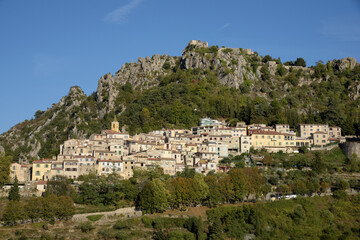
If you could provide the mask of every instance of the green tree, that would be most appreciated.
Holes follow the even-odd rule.
[[[272,61],[273,60],[271,56],[270,55],[266,55],[262,60],[263,63],[267,63],[268,61]]]
[[[9,201],[6,206],[3,213],[2,221],[9,225],[15,225],[19,221],[25,219],[26,219],[26,217],[22,203],[17,201]]]
[[[193,181],[193,185],[192,185],[194,193],[195,193],[194,200],[196,201],[193,203],[197,204],[205,202],[209,194],[209,187],[206,183],[204,179],[204,175],[202,174],[196,174],[194,177]]]
[[[287,72],[286,68],[281,64],[278,64],[277,67],[277,73],[281,76],[285,76]]]
[[[326,168],[326,166],[322,156],[321,156],[320,152],[315,152],[314,154],[314,158],[312,166],[313,171],[314,171],[319,174],[320,173],[322,173]]]
[[[37,110],[34,115],[35,119],[39,118],[39,117],[45,113],[45,111]]]
[[[0,187],[1,187],[6,183],[9,181],[10,171],[10,166],[12,161],[12,157],[10,156],[5,156],[5,154],[4,153],[0,153]]]
[[[235,168],[237,169],[231,169],[231,171],[229,173],[230,178],[233,185],[233,187],[235,198],[238,201],[242,201],[247,193],[246,186],[247,188],[246,177],[244,173],[243,169],[239,169]]]
[[[223,234],[224,229],[222,225],[220,217],[215,217],[211,222],[209,226],[209,239],[212,240],[218,240],[225,239],[224,232]]]
[[[293,193],[298,194],[304,195],[305,194],[307,189],[306,190],[306,186],[305,184],[302,180],[298,179],[294,180],[294,181],[292,185],[292,189]]]
[[[295,66],[299,66],[306,67],[306,63],[304,59],[302,58],[297,58],[294,64]]]
[[[170,192],[172,197],[171,201],[171,205],[176,208],[180,208],[181,210],[185,210],[196,201],[197,197],[193,187],[193,180],[191,179],[181,177],[177,177],[177,178],[170,179],[166,182],[167,188],[168,188]]]
[[[28,218],[32,220],[32,222],[36,221],[44,216],[44,210],[43,206],[45,198],[32,198],[27,201],[25,206],[24,209],[26,216],[28,216]]]
[[[283,196],[289,193],[290,193],[290,189],[288,185],[284,184],[280,185],[277,189],[277,191]]]
[[[197,218],[196,217],[192,217],[188,219],[187,219],[184,224],[184,228],[188,229],[191,232],[195,234],[196,238],[196,240],[202,240],[206,239],[206,235],[204,232],[204,226],[201,217]]]
[[[210,207],[215,207],[224,202],[225,201],[225,197],[218,178],[219,177],[215,176],[208,175],[205,177],[205,181],[209,188],[209,193],[207,201],[207,205]]]
[[[10,190],[8,197],[9,200],[16,201],[20,201],[20,196],[18,182],[17,176],[15,176],[15,179],[13,185]]]
[[[75,192],[71,184],[72,182],[71,180],[64,176],[56,176],[55,179],[47,181],[47,187],[45,192],[45,196],[49,196],[49,195],[53,194],[57,196],[72,196],[76,193]]]
[[[159,179],[153,179],[153,180],[147,183],[143,188],[139,195],[139,199],[138,204],[144,213],[149,213],[162,212],[166,210],[169,206],[169,201],[170,195],[169,191],[165,188],[165,184]]]

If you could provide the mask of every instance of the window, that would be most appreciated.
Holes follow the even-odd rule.
[[[36,167],[39,168],[40,166],[40,164],[36,164]]]
[[[35,175],[38,176],[40,176],[40,171],[36,171]]]

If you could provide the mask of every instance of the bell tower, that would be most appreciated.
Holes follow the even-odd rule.
[[[114,131],[119,132],[119,122],[117,120],[116,116],[114,116],[114,119],[112,123],[111,124],[111,130]]]

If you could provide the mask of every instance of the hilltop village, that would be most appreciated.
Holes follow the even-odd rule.
[[[161,167],[165,174],[173,175],[184,170],[185,167],[194,169],[196,172],[206,174],[212,171],[217,172],[226,171],[232,168],[219,163],[222,159],[231,155],[237,155],[248,153],[252,150],[264,150],[271,152],[298,153],[300,148],[319,149],[345,140],[341,135],[341,128],[322,124],[300,124],[296,133],[286,124],[278,124],[274,126],[267,126],[263,124],[257,124],[247,125],[242,122],[238,122],[235,127],[230,127],[225,123],[207,118],[201,119],[200,126],[194,127],[190,130],[186,129],[165,129],[153,131],[147,134],[140,134],[133,136],[119,131],[119,123],[116,118],[111,124],[111,130],[102,130],[100,134],[92,134],[89,139],[70,139],[64,142],[60,147],[58,156],[51,159],[34,160],[31,164],[11,163],[11,179],[17,177],[20,183],[32,182],[41,193],[45,190],[47,180],[53,179],[58,175],[76,180],[79,176],[93,172],[99,175],[118,173],[124,180],[132,177],[134,168],[141,168],[145,169],[157,166]]]

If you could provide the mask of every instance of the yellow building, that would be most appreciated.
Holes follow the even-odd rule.
[[[329,130],[329,128],[327,124],[299,124],[298,129],[300,137],[303,137],[308,138],[306,137],[311,137],[313,133],[318,132],[324,132],[327,134]]]
[[[10,177],[12,182],[15,178],[15,176],[16,176],[19,182],[25,182],[30,180],[30,166],[32,165],[21,165],[18,163],[12,163],[10,167]]]
[[[295,142],[295,136],[291,134],[289,134],[281,133],[273,131],[254,131],[252,134],[252,147],[255,149],[260,149],[264,148],[272,152],[277,152],[281,150],[282,151],[287,152],[292,151],[292,147],[296,147]]]
[[[51,170],[51,165],[53,160],[49,159],[46,159],[42,160],[37,160],[33,161],[32,166],[32,177],[31,179],[32,181],[37,180],[37,181],[41,180],[45,180],[44,177],[44,175],[46,172]]]
[[[318,146],[323,146],[327,144],[328,144],[328,134],[325,132],[324,132],[318,131],[320,132],[316,132],[312,134],[313,138],[313,145]]]

